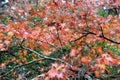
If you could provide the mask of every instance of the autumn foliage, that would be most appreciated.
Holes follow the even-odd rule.
[[[12,6],[11,7],[16,12],[12,13],[11,12],[1,15],[1,19],[7,20],[5,24],[0,24],[0,62],[0,78],[4,80],[8,79],[13,79],[20,80],[24,79],[43,80],[51,80],[49,79],[58,80],[65,80],[71,78],[80,78],[84,80],[85,78],[89,80],[94,79],[105,78],[109,77],[110,78],[117,78],[120,73],[120,54],[119,50],[120,46],[119,47],[120,41],[119,43],[120,33],[120,18],[116,15],[108,15],[105,17],[98,15],[97,12],[102,9],[103,6],[107,5],[110,7],[117,7],[120,5],[118,4],[119,0],[116,0],[116,2],[112,2],[112,0],[106,4],[106,0],[101,0],[97,2],[93,0],[77,0],[73,3],[69,0],[68,1],[58,0],[51,0],[46,1],[38,0],[37,4],[33,6],[29,5],[22,9],[20,7]],[[9,14],[14,14],[15,22],[8,16],[12,16]],[[112,75],[112,70],[114,67],[116,71],[116,74]]]

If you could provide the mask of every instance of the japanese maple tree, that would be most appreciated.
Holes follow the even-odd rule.
[[[66,80],[72,78],[76,78],[84,80],[86,79],[90,80],[100,78],[115,78],[119,77],[120,73],[120,68],[119,70],[120,62],[120,54],[119,50],[120,46],[119,47],[120,41],[119,43],[120,33],[120,19],[117,15],[113,15],[101,16],[97,14],[106,4],[109,8],[114,7],[119,7],[118,0],[112,2],[112,0],[65,0],[67,1],[61,0],[37,0],[36,5],[32,6],[26,2],[24,8],[16,5],[11,6],[10,10],[12,11],[5,14],[7,15],[2,15],[4,21],[7,20],[6,24],[0,24],[0,53],[1,57],[0,66],[0,78],[4,80],[9,79],[15,79],[20,80],[24,79],[43,80],[51,80],[49,79],[58,80]],[[13,21],[8,17],[12,15],[17,20]],[[109,71],[114,68],[116,69],[115,74],[112,74],[112,71]],[[4,16],[8,16],[7,18]]]

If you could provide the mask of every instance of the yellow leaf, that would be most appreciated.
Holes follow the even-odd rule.
[[[15,34],[14,33],[10,31],[9,33],[8,31],[8,36],[11,37]]]

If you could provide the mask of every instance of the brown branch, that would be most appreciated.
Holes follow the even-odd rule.
[[[115,44],[120,44],[120,42],[115,41],[106,37],[105,36],[103,32],[103,30],[101,26],[101,35],[97,36],[104,39]],[[70,41],[71,42],[75,42],[83,38],[84,37],[85,37],[90,34],[97,35],[96,33],[88,31],[86,31],[86,34],[74,40]]]
[[[61,62],[69,66],[73,66],[72,65],[65,61],[61,59],[57,58],[49,57],[41,54],[37,52],[36,51],[29,48],[27,48],[23,46],[21,47],[24,49],[30,51],[36,54],[40,57],[45,59],[57,61]]]
[[[34,53],[38,55],[40,57],[44,59],[52,60],[61,62],[69,66],[73,66],[71,64],[59,58],[55,58],[46,56],[41,54],[36,51],[29,48],[24,47],[23,44],[25,40],[23,39],[19,45],[20,45],[20,47],[24,49]]]
[[[41,40],[39,41],[41,42],[49,45],[55,48],[57,48],[57,46],[52,44],[48,42],[46,38],[45,37],[46,42]]]
[[[85,37],[90,34],[92,34],[96,35],[96,34],[92,32],[86,31],[87,32],[83,33],[84,34],[76,39],[69,41],[71,42],[75,42]]]
[[[106,40],[116,44],[120,44],[120,42],[115,41],[106,37],[105,37],[102,27],[100,26],[101,31],[101,35],[98,37],[104,38]]]
[[[83,36],[79,37],[76,39],[69,41],[71,42],[75,42],[87,36],[89,33],[84,34]]]
[[[57,34],[57,38],[60,44],[62,50],[62,45],[63,47],[62,42],[60,38],[60,35],[58,31],[59,31],[59,27],[58,29],[59,25],[57,22],[55,29],[56,27]]]

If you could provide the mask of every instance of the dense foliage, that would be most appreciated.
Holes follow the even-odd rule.
[[[24,6],[10,5],[8,11],[0,15],[1,20],[0,21],[0,79],[5,80],[13,80],[11,79],[20,80],[48,80],[52,79],[53,80],[60,80],[73,79],[77,78],[79,80],[83,80],[87,79],[89,80],[98,79],[103,80],[118,79],[120,76],[120,51],[119,53],[120,44],[119,40],[120,36],[120,19],[118,15],[114,14],[106,13],[102,8],[107,5],[110,8],[119,7],[119,0],[114,1],[110,0],[80,0],[73,1],[65,0],[67,1],[59,0],[35,0],[38,1],[34,5],[28,4],[30,3],[25,2]],[[17,0],[17,1],[19,5],[19,0]]]

